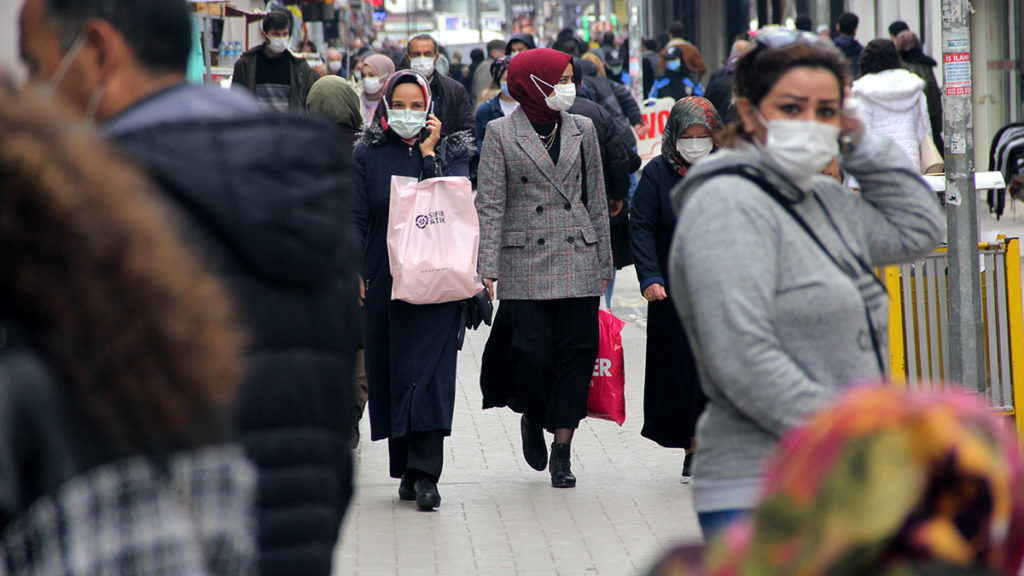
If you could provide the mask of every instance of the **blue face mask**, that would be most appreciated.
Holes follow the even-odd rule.
[[[511,96],[508,90],[508,85],[507,81],[501,81],[501,90],[504,95],[509,98],[511,98]]]
[[[673,59],[675,60],[670,60],[666,62],[666,69],[673,71],[675,71],[679,69],[681,65],[681,61],[677,59]]]

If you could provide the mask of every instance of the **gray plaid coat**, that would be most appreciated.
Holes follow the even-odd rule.
[[[554,164],[524,112],[519,107],[511,115],[489,122],[480,158],[476,203],[480,224],[480,240],[478,268],[481,277],[497,279],[498,298],[506,299],[543,300],[596,296],[603,294],[602,280],[611,280],[614,275],[609,239],[608,209],[600,151],[594,127],[590,119],[562,112],[560,116],[561,144],[558,163]],[[587,205],[582,203],[583,163],[586,169]]]

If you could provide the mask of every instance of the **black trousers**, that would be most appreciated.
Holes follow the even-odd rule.
[[[405,436],[397,438],[388,438],[389,460],[389,473],[392,478],[400,478],[408,472],[412,471],[430,476],[435,481],[440,480],[443,464],[443,445],[446,431],[440,430],[420,432],[411,432]]]
[[[592,297],[551,300],[511,300],[502,301],[497,314],[504,316],[503,329],[510,330],[509,364],[520,405],[529,419],[540,424],[549,431],[562,428],[575,429],[586,415],[586,404],[599,344],[599,330],[598,313],[600,297]],[[499,329],[497,317],[494,329]]]

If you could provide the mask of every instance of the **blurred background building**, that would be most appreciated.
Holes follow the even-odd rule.
[[[922,38],[926,52],[941,62],[941,0],[581,0],[558,2],[546,0],[271,0],[235,0],[208,4],[231,5],[234,16],[209,17],[214,49],[224,40],[243,49],[261,42],[257,17],[245,18],[278,3],[290,9],[303,24],[295,39],[310,38],[322,53],[329,46],[355,48],[381,46],[385,39],[400,46],[412,34],[422,32],[434,33],[451,53],[485,44],[489,40],[520,32],[532,32],[541,44],[565,27],[571,27],[588,40],[609,30],[626,37],[630,5],[638,6],[640,34],[646,38],[664,34],[670,21],[682,21],[686,38],[699,46],[711,70],[722,64],[735,35],[768,24],[792,25],[798,15],[809,15],[815,28],[822,26],[834,31],[834,22],[846,10],[861,16],[857,37],[863,45],[873,38],[886,36],[889,23],[902,19]],[[972,0],[974,99],[978,166],[987,165],[987,146],[993,134],[1004,124],[1022,120],[1023,93],[1021,56],[1024,52],[1024,0]],[[18,69],[17,17],[22,0],[0,0],[0,66]]]

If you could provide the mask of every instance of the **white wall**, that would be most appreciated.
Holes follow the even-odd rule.
[[[919,6],[917,0],[848,0],[848,10],[860,16],[860,23],[857,38],[863,45],[875,38],[888,38],[888,27],[894,20],[904,20],[915,33],[921,31]]]

